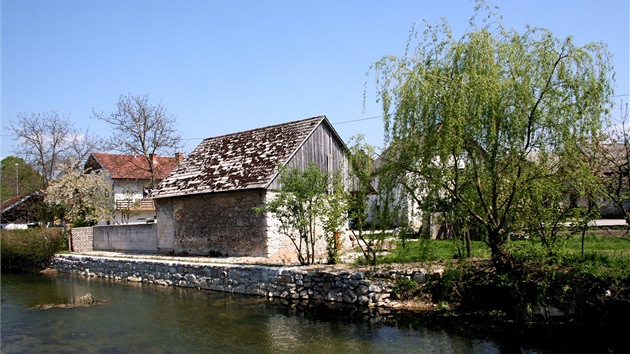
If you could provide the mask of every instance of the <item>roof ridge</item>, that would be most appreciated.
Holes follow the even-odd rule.
[[[144,155],[130,155],[110,153],[93,152],[88,160],[92,158],[99,167],[108,171],[110,176],[114,179],[150,179],[149,163]],[[153,165],[154,169],[154,176],[158,179],[163,179],[180,163],[176,156],[155,156]]]
[[[35,195],[39,195],[42,194],[38,191],[35,191],[28,194],[23,194],[15,196],[6,200],[1,203],[1,208],[0,208],[2,213],[11,209],[17,205],[18,205]]]
[[[321,115],[299,120],[271,125],[257,128],[249,129],[237,132],[220,135],[206,138],[203,139],[203,141],[222,138],[236,135],[240,135],[246,133],[268,129],[284,126],[288,126],[294,124],[304,122],[311,120],[317,120],[321,121],[326,119],[326,115]]]
[[[130,157],[135,157],[133,158],[140,157],[144,157],[143,155],[139,155],[123,154],[118,153],[98,152],[92,152],[91,154],[107,155],[111,156]],[[170,158],[174,159],[176,158],[175,156],[165,155],[155,155],[156,158]]]

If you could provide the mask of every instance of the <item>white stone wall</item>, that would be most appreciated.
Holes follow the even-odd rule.
[[[254,207],[260,207],[267,201],[274,197],[273,193],[262,190],[202,194],[172,198],[155,198],[155,203],[158,220],[158,248],[160,252],[168,252],[206,255],[216,252],[223,256],[285,257],[288,263],[297,260],[296,249],[288,236],[280,232],[280,222],[269,215],[259,215],[254,212]],[[326,242],[323,231],[319,227],[315,256],[326,259]],[[341,238],[345,249],[351,248],[350,236],[346,235]]]
[[[265,190],[247,190],[232,192],[200,194],[180,197],[154,199],[158,218],[158,248],[162,251],[172,251],[178,254],[204,255],[239,256],[267,257],[265,226],[264,216],[254,213],[254,207],[262,206]]]

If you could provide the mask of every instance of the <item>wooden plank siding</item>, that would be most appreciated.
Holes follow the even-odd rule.
[[[316,130],[310,135],[285,165],[288,168],[296,168],[305,169],[312,160],[321,170],[327,173],[333,174],[341,171],[345,181],[347,179],[348,165],[348,161],[344,151],[345,146],[331,130],[324,124],[320,124]],[[269,189],[278,189],[280,186],[278,175],[270,184]]]

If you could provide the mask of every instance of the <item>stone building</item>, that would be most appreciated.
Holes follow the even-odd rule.
[[[150,179],[149,164],[146,158],[139,156],[94,152],[88,158],[84,167],[87,172],[106,175],[112,189],[115,214],[114,219],[100,221],[98,225],[111,224],[130,224],[145,223],[153,221],[155,217],[155,209],[153,201],[150,196]],[[161,182],[183,159],[181,152],[172,157],[160,156],[150,156],[155,170],[155,179]]]
[[[302,120],[206,139],[166,178],[162,181],[153,193],[158,219],[158,247],[160,251],[204,255],[271,257],[282,252],[296,252],[288,237],[279,234],[277,221],[267,215],[256,215],[252,209],[262,206],[280,186],[278,180],[279,166],[305,168],[311,161],[326,173],[340,172],[347,177],[348,164],[345,145],[325,116],[320,116]]]

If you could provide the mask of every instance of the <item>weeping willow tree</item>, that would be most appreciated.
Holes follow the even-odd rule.
[[[454,38],[446,19],[434,25],[425,23],[422,32],[417,28],[412,29],[406,52],[401,56],[386,56],[374,64],[378,100],[382,103],[386,141],[388,145],[387,174],[400,180],[407,190],[416,191],[415,197],[421,205],[438,200],[447,201],[467,225],[474,225],[491,249],[493,261],[498,270],[512,267],[512,258],[506,246],[510,233],[527,229],[532,223],[526,211],[558,207],[558,199],[566,199],[566,192],[573,185],[581,185],[593,177],[581,148],[599,138],[602,127],[602,119],[610,109],[613,77],[609,51],[603,43],[575,44],[572,38],[557,39],[549,30],[529,27],[522,33],[504,27],[496,14],[483,3],[479,3],[469,29],[461,38]],[[535,218],[550,214],[557,218],[556,213],[536,213]]]

